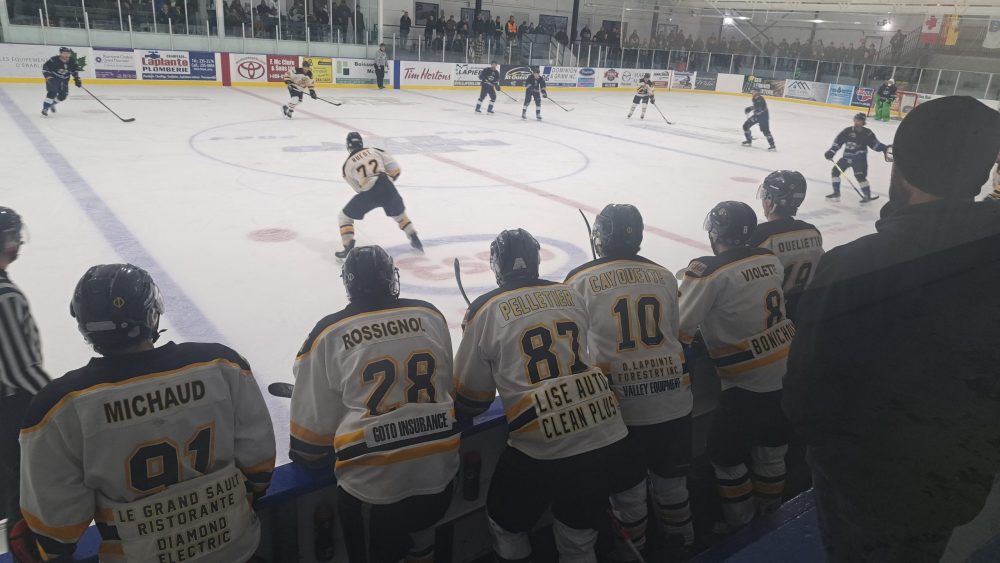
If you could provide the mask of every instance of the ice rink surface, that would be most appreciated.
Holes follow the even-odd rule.
[[[887,199],[890,166],[877,154],[870,156],[870,182],[882,199],[862,207],[846,182],[841,203],[828,203],[830,165],[822,155],[856,111],[770,101],[771,126],[779,151],[770,154],[760,132],[753,148],[740,147],[746,97],[673,92],[657,94],[658,105],[675,125],[668,126],[651,107],[644,120],[626,118],[631,92],[551,92],[570,112],[543,101],[543,122],[520,120],[521,89],[508,88],[517,103],[500,94],[496,115],[473,114],[476,91],[318,90],[321,96],[345,102],[340,108],[307,98],[290,121],[280,114],[287,92],[273,88],[94,86],[89,88],[122,115],[138,118],[133,124],[121,123],[79,89],[49,118],[39,116],[44,90],[40,84],[0,86],[0,128],[2,132],[0,204],[14,208],[24,217],[31,239],[9,273],[28,295],[41,331],[47,370],[55,377],[84,364],[91,355],[67,310],[74,285],[88,266],[127,260],[150,270],[166,297],[165,340],[219,340],[247,356],[261,384],[291,380],[294,355],[316,321],[347,303],[334,254],[341,246],[336,215],[354,193],[341,178],[346,133],[359,130],[367,142],[393,153],[403,169],[398,186],[427,252],[415,255],[394,222],[377,210],[357,224],[358,243],[384,245],[397,260],[404,296],[432,301],[448,318],[456,347],[465,306],[453,280],[452,259],[460,257],[465,286],[472,298],[496,286],[489,268],[489,243],[502,229],[524,227],[542,242],[542,276],[557,280],[591,256],[579,208],[592,217],[608,202],[636,204],[647,224],[642,254],[676,271],[710,250],[702,224],[706,213],[721,200],[742,200],[761,212],[755,193],[766,173],[783,168],[802,171],[810,187],[799,217],[820,227],[828,249],[873,231],[879,208]],[[269,397],[281,461],[287,453],[287,401]],[[882,142],[891,143],[896,124],[868,122]]]

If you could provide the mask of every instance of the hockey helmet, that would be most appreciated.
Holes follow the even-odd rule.
[[[301,67],[305,68],[307,67],[311,68],[311,62],[308,60],[304,60],[301,65]]]
[[[630,204],[608,204],[596,218],[592,235],[592,240],[596,254],[600,257],[613,256],[613,257],[634,255],[638,253],[643,236],[643,219],[638,209]]]
[[[155,342],[159,336],[158,326],[164,307],[161,295],[151,276],[143,269],[131,264],[110,264],[94,266],[87,270],[76,286],[70,306],[71,315],[77,320],[79,330],[87,342],[100,353],[104,354],[146,339]]]
[[[356,132],[349,132],[346,138],[346,146],[349,151],[355,151],[360,150],[364,148],[364,143],[360,133]]]
[[[807,181],[800,172],[791,170],[780,170],[771,173],[765,178],[758,190],[757,197],[762,200],[770,200],[777,209],[785,212],[789,212],[793,215],[804,200],[807,188]]]
[[[20,216],[12,209],[0,206],[0,245],[5,245],[9,242],[21,242],[21,236],[23,223]]]
[[[858,113],[852,118],[856,121],[860,120],[863,124],[865,124],[867,120],[867,114],[863,113],[864,112],[860,112]]]
[[[490,245],[490,264],[498,285],[503,285],[514,281],[527,280],[533,280],[539,278],[540,246],[538,242],[527,230],[519,229],[502,231]]]
[[[721,243],[731,246],[741,246],[747,244],[757,225],[757,216],[751,207],[745,203],[734,201],[724,201],[715,206],[706,217],[703,228],[708,232],[714,248],[714,243]]]
[[[895,85],[895,80],[891,78],[886,82],[890,85]]]
[[[350,300],[354,302],[375,302],[397,299],[400,293],[399,274],[392,257],[379,245],[356,247],[350,251],[345,259],[341,276]]]
[[[66,53],[67,54],[72,54],[72,50],[70,48],[66,47],[60,47],[59,49],[59,53],[62,54]]]

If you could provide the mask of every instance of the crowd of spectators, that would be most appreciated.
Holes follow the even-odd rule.
[[[492,46],[495,52],[505,50],[508,45],[515,45],[526,40],[525,37],[540,34],[554,37],[564,45],[569,43],[569,38],[564,27],[558,28],[554,25],[543,25],[528,21],[516,22],[514,16],[509,16],[506,22],[499,16],[492,20],[486,13],[481,13],[470,22],[468,17],[456,18],[454,14],[446,16],[443,12],[438,16],[428,15],[422,31],[422,45],[424,49],[439,51],[443,48],[448,50],[461,51],[468,46],[471,57],[476,58],[477,53],[483,53]],[[411,44],[410,36],[413,21],[405,10],[399,22],[400,43],[403,49],[416,50],[416,37]]]

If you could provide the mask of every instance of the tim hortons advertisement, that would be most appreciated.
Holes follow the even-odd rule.
[[[475,64],[459,63],[454,65],[454,86],[476,86],[480,85],[479,74],[483,69],[490,67],[486,64]]]
[[[450,63],[437,63],[410,61],[402,61],[400,65],[400,81],[403,86],[415,85],[438,86],[450,86],[454,84],[455,65]],[[476,78],[478,84],[478,74]]]

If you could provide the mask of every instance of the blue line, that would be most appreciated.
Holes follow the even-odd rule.
[[[123,259],[147,270],[156,282],[168,305],[167,314],[171,320],[171,324],[184,339],[217,342],[223,341],[222,335],[177,284],[142,245],[97,193],[9,96],[4,90],[0,88],[0,107],[4,108],[77,203],[85,212],[91,222],[117,254]]]

